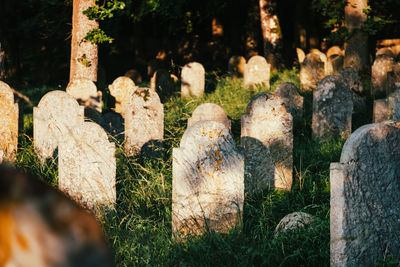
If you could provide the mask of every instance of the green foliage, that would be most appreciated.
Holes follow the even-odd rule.
[[[122,10],[125,8],[125,3],[121,1],[117,0],[104,0],[103,4],[101,6],[100,3],[101,0],[95,0],[96,5],[85,10],[83,12],[90,20],[103,21],[101,20],[109,19],[113,17],[115,12]]]
[[[171,238],[172,148],[177,147],[186,128],[186,122],[195,108],[202,103],[209,102],[217,104],[224,108],[232,122],[232,133],[238,145],[240,141],[240,120],[250,98],[259,92],[272,91],[282,82],[292,82],[299,86],[298,70],[294,69],[281,72],[273,72],[271,76],[271,89],[260,86],[253,91],[243,88],[243,80],[221,76],[213,72],[206,73],[206,94],[201,98],[180,99],[178,85],[173,95],[161,95],[164,100],[165,152],[164,157],[157,159],[150,159],[143,156],[129,158],[125,156],[121,141],[109,137],[115,141],[117,148],[117,204],[114,210],[99,217],[109,240],[114,250],[118,266],[276,266],[329,266],[329,164],[339,160],[344,140],[330,140],[323,143],[317,143],[310,139],[311,132],[312,94],[303,92],[305,99],[305,118],[294,126],[294,185],[291,192],[273,192],[246,196],[243,225],[225,234],[208,232],[200,236],[192,237],[185,242],[177,242]],[[57,161],[48,161],[41,167],[33,150],[32,137],[32,115],[28,113],[25,117],[26,133],[20,137],[17,165],[35,173],[54,186],[57,184]],[[305,211],[317,217],[316,222],[310,227],[280,235],[274,238],[275,227],[283,216],[293,211]],[[22,91],[37,105],[40,97],[51,88],[34,88]]]
[[[114,39],[109,36],[101,29],[98,29],[96,28],[89,31],[84,38],[84,40],[88,41],[94,44],[100,44],[108,42],[108,43],[112,43]]]

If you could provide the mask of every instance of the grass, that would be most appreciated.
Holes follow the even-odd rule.
[[[182,100],[177,93],[169,96],[163,96],[165,117],[165,154],[162,160],[150,159],[142,157],[130,158],[125,157],[121,144],[116,141],[117,151],[117,204],[115,209],[99,217],[114,252],[118,266],[292,266],[329,266],[329,163],[338,161],[344,141],[340,139],[317,143],[311,140],[311,94],[302,92],[305,98],[305,119],[295,124],[294,132],[294,185],[291,192],[276,192],[247,196],[244,209],[243,226],[232,230],[227,234],[209,232],[199,236],[189,238],[186,242],[175,242],[171,236],[172,148],[177,147],[186,128],[186,122],[195,108],[202,103],[209,102],[217,104],[223,107],[232,121],[232,133],[238,144],[240,136],[240,119],[250,98],[259,92],[272,91],[281,83],[289,81],[300,87],[296,69],[272,73],[270,90],[259,86],[253,92],[242,88],[242,80],[221,76],[216,73],[207,73],[206,86],[206,93],[202,98]],[[25,131],[20,135],[17,165],[37,175],[55,187],[57,183],[57,162],[50,160],[41,167],[33,149],[32,138],[32,112],[27,107],[24,119]],[[274,231],[277,224],[285,215],[295,211],[308,212],[317,218],[312,226],[302,230],[289,232],[274,238]],[[35,104],[50,88],[45,87],[32,89],[26,88],[23,92],[29,96]]]

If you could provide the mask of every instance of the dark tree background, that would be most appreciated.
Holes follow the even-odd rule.
[[[111,44],[100,44],[99,57],[99,74],[107,83],[131,69],[139,71],[145,80],[149,78],[148,65],[162,66],[173,70],[178,73],[179,67],[192,60],[201,62],[207,70],[225,71],[229,57],[233,55],[242,55],[247,58],[256,53],[263,55],[263,45],[260,21],[259,0],[202,0],[124,0],[124,10],[115,11],[111,18],[100,21],[100,28],[115,40]],[[64,84],[68,81],[69,71],[72,0],[28,0],[24,1],[2,0],[0,4],[0,41],[6,56],[7,79],[29,84]],[[290,67],[294,64],[296,47],[300,47],[306,51],[312,48],[325,49],[333,44],[343,45],[346,37],[346,31],[343,27],[344,7],[346,1],[320,0],[281,0],[275,2],[282,36],[281,67]],[[370,35],[370,49],[373,49],[377,39],[392,38],[399,37],[400,0],[369,0],[368,18],[365,29]],[[97,5],[102,6],[117,0],[100,0]]]

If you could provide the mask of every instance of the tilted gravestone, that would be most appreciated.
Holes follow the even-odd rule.
[[[123,106],[127,101],[128,100],[130,95],[135,91],[135,83],[129,77],[121,76],[114,80],[112,84],[109,87],[110,94],[115,98],[115,112],[122,114],[123,110]]]
[[[331,266],[374,266],[379,260],[390,259],[398,259],[400,255],[400,181],[399,177],[400,169],[400,126],[399,122],[390,122],[365,125],[355,131],[348,139],[343,147],[339,163],[331,163],[330,170],[331,197],[330,204],[331,209],[330,216],[330,256]]]
[[[335,136],[340,136],[343,138],[347,138],[351,133],[353,105],[352,94],[348,85],[341,76],[335,75],[329,75],[319,82],[317,90],[313,91],[313,106],[312,125],[313,139],[323,139]]]
[[[269,88],[270,86],[270,75],[271,65],[267,63],[266,59],[264,57],[260,56],[254,56],[250,58],[245,66],[244,77],[244,85],[249,87],[251,88],[257,85],[263,85]]]
[[[372,95],[375,96],[386,96],[390,94],[394,89],[394,85],[391,78],[393,69],[394,63],[393,57],[385,55],[379,55],[375,60],[372,66],[371,71]]]
[[[149,155],[158,155],[162,146],[164,127],[164,115],[163,106],[157,93],[149,88],[137,88],[133,94],[129,98],[125,106],[124,112],[125,126],[125,153],[129,156],[133,156],[142,152]]]
[[[192,234],[196,234],[211,230],[226,232],[240,222],[243,209],[244,193],[243,174],[244,170],[242,153],[237,148],[228,128],[218,121],[203,121],[195,124],[186,130],[181,140],[180,148],[173,148],[172,216],[172,226],[174,234],[179,237]]]
[[[245,178],[246,192],[259,192],[260,190],[271,189],[291,190],[292,182],[293,154],[293,120],[291,114],[287,111],[283,101],[279,96],[266,93],[260,93],[251,99],[247,106],[246,114],[242,116],[241,123],[241,144],[244,149],[245,163]]]
[[[188,128],[198,122],[202,121],[206,121],[210,120],[214,121],[218,121],[222,123],[229,129],[231,129],[231,122],[228,118],[226,113],[224,109],[218,105],[210,103],[204,103],[199,106],[193,111],[192,116],[188,120],[187,126]]]
[[[14,103],[14,95],[12,89],[4,82],[0,81],[0,149],[3,153],[3,157],[8,161],[15,161],[16,157],[18,142],[18,124],[19,108],[17,103]]]
[[[72,96],[77,100],[79,104],[85,107],[85,115],[90,118],[97,119],[100,115],[102,111],[102,92],[97,90],[96,85],[91,80],[83,78],[78,78],[78,79],[71,80],[66,89],[66,92]]]
[[[84,107],[79,105],[75,99],[64,91],[55,90],[50,92],[43,96],[38,105],[38,107],[33,107],[33,129],[34,145],[35,151],[42,162],[47,158],[52,157],[55,150],[64,139],[64,135],[70,134],[75,126],[80,125],[84,120]]]
[[[348,85],[352,93],[353,107],[353,113],[362,113],[364,114],[366,110],[366,97],[362,95],[364,91],[364,88],[362,83],[361,78],[357,70],[353,67],[346,67],[339,72],[339,74]]]
[[[98,206],[105,206],[110,208],[116,203],[116,191],[115,184],[116,170],[115,145],[109,141],[106,132],[98,124],[91,122],[84,122],[73,128],[71,132],[63,136],[63,141],[59,146],[58,168],[59,176],[59,189],[86,208],[93,209]]]
[[[239,77],[243,77],[245,68],[246,62],[245,58],[242,56],[232,56],[229,60],[228,65],[228,69],[229,73],[231,73],[233,77],[237,78]]]
[[[326,71],[325,75],[338,74],[339,71],[343,68],[344,56],[344,52],[340,47],[336,46],[332,46],[327,50],[326,55],[327,59],[326,66]]]
[[[280,96],[282,99],[287,109],[291,114],[294,119],[299,119],[302,117],[303,113],[303,97],[298,93],[298,89],[297,88],[294,84],[289,82],[286,82],[281,84],[277,87],[275,91],[275,95]]]
[[[309,53],[304,60],[300,65],[300,83],[301,87],[305,90],[315,90],[317,87],[318,82],[325,76],[325,64],[321,59],[320,55],[319,55],[315,53]]]
[[[181,75],[181,96],[184,97],[194,96],[195,97],[199,97],[203,96],[205,88],[205,70],[202,64],[196,62],[192,62],[185,65],[182,70]]]

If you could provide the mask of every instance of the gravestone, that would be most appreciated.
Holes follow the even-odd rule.
[[[91,209],[101,206],[112,208],[116,201],[116,190],[115,186],[116,172],[115,145],[109,141],[106,132],[98,124],[91,122],[84,122],[72,129],[69,134],[63,136],[63,142],[60,142],[59,149],[58,165],[59,183],[59,189],[64,192],[84,207]]]
[[[303,89],[306,90],[310,91],[311,90],[315,90],[317,87],[318,82],[325,76],[325,64],[321,59],[320,55],[319,55],[315,53],[309,53],[304,60],[300,65],[300,84]]]
[[[240,223],[243,209],[244,194],[243,175],[244,170],[242,153],[237,148],[228,128],[218,121],[203,121],[195,124],[186,130],[181,140],[180,147],[173,149],[173,170],[172,193],[172,224],[173,232],[177,237],[182,236],[196,234],[211,230],[224,232]]]
[[[122,114],[123,112],[123,106],[129,98],[129,97],[135,90],[135,83],[129,77],[121,76],[114,80],[112,84],[109,87],[110,94],[115,98],[115,112]]]
[[[373,106],[373,122],[376,123],[382,122],[388,120],[390,116],[389,111],[389,107],[387,99],[386,98],[384,99],[379,99],[374,101]]]
[[[0,149],[3,153],[4,159],[11,162],[15,160],[17,151],[18,141],[18,121],[19,109],[18,104],[14,102],[14,95],[12,89],[4,82],[0,81]]]
[[[294,212],[287,215],[283,218],[282,218],[275,229],[275,236],[276,238],[279,234],[284,233],[289,231],[298,230],[307,226],[309,226],[315,221],[315,217],[307,213],[303,212]]]
[[[328,59],[333,56],[338,55],[343,55],[344,53],[344,51],[338,46],[333,46],[329,48],[326,53],[326,56]]]
[[[267,63],[266,59],[264,57],[260,56],[254,56],[250,58],[245,66],[244,77],[244,85],[249,87],[252,88],[257,85],[263,85],[269,88],[270,86],[270,77],[271,65]]]
[[[248,104],[246,113],[241,117],[241,144],[244,149],[245,167],[245,180],[246,192],[258,192],[261,190],[270,189],[291,190],[292,182],[293,156],[293,120],[291,115],[287,110],[282,99],[278,96],[267,93],[260,93],[252,98]]]
[[[330,256],[331,266],[374,266],[378,260],[400,258],[400,181],[399,177],[400,169],[400,123],[390,122],[365,125],[355,131],[348,139],[343,147],[339,163],[331,163],[330,170],[330,186],[331,190],[330,209]]]
[[[353,67],[347,67],[342,70],[341,70],[339,74],[348,85],[352,93],[353,107],[353,113],[359,113],[357,114],[365,113],[366,111],[366,97],[362,95],[364,91],[364,88],[362,83],[361,78],[357,70]]]
[[[277,87],[275,91],[275,95],[280,96],[282,99],[287,109],[291,114],[293,118],[297,120],[302,118],[303,112],[303,97],[298,93],[298,89],[297,88],[294,84],[289,82],[286,82],[281,84]]]
[[[236,78],[243,77],[245,68],[246,62],[245,58],[242,56],[231,56],[228,63],[228,69],[229,73],[231,73],[234,78]]]
[[[124,110],[125,128],[125,152],[127,156],[133,156],[142,153],[155,156],[160,154],[162,145],[164,129],[164,115],[163,106],[157,93],[149,88],[137,88],[133,94],[129,98]]]
[[[192,62],[185,65],[182,70],[181,75],[181,96],[184,97],[194,96],[195,97],[202,97],[204,93],[205,87],[205,70],[201,63],[196,62]]]
[[[399,89],[395,91],[388,96],[387,101],[389,109],[389,119],[400,121],[400,89]]]
[[[306,56],[304,51],[300,48],[296,48],[297,57],[298,59],[298,63],[300,64],[304,62]]]
[[[96,85],[91,80],[83,78],[77,78],[79,79],[74,79],[67,85],[66,92],[72,96],[77,100],[80,105],[84,106],[85,110],[85,116],[89,117],[89,118],[97,120],[100,116],[102,111],[102,92],[97,90]]]
[[[226,113],[224,109],[218,105],[210,103],[204,103],[197,107],[193,112],[191,118],[188,119],[187,126],[188,128],[198,122],[211,120],[212,121],[218,121],[222,123],[229,129],[231,129],[231,122],[228,118]]]
[[[376,53],[376,57],[383,55],[384,55],[394,58],[395,56],[395,55],[391,49],[386,47],[384,47],[379,49],[378,49]]]
[[[173,87],[174,81],[170,74],[167,70],[162,69],[158,69],[160,70],[155,71],[151,79],[150,83],[150,87],[153,91],[154,90],[160,94],[162,93],[165,94],[169,94],[173,91]]]
[[[390,94],[394,90],[394,86],[391,81],[391,73],[393,69],[394,61],[392,57],[385,55],[379,55],[375,60],[372,66],[371,72],[372,94],[374,96],[386,96]]]
[[[47,158],[51,158],[55,150],[64,139],[64,136],[68,136],[72,131],[73,128],[84,122],[84,107],[80,106],[75,99],[64,91],[55,90],[48,93],[42,97],[37,107],[33,107],[33,127],[34,147],[36,152],[42,163]]]
[[[326,71],[325,75],[338,74],[339,71],[343,68],[344,54],[343,50],[341,50],[339,46],[334,46],[330,48],[329,48],[326,54],[327,58],[326,67]]]
[[[353,105],[351,92],[348,85],[340,75],[328,75],[318,84],[318,88],[313,93],[313,106],[312,125],[313,139],[323,139],[335,136],[340,136],[343,138],[347,138],[351,133]]]

